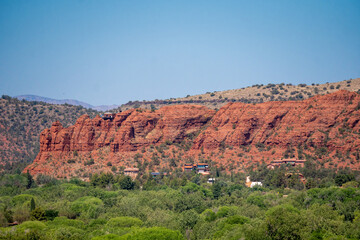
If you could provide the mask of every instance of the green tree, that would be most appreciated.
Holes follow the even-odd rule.
[[[212,188],[212,192],[215,199],[218,199],[221,195],[221,186],[220,182],[215,182],[215,184],[213,184]]]
[[[71,204],[71,209],[79,216],[84,214],[89,218],[97,218],[99,214],[100,214],[104,204],[102,200],[98,198],[90,196],[86,196],[78,199]]]
[[[28,170],[26,174],[27,179],[27,183],[26,188],[29,189],[34,185],[34,181],[33,178],[29,172]]]
[[[35,208],[36,207],[34,199],[32,197],[30,204],[30,211],[33,211]]]
[[[135,226],[140,227],[144,224],[143,223],[140,219],[132,217],[115,217],[117,218],[112,218],[107,222],[106,226],[112,228],[120,228],[131,227]]]
[[[3,212],[4,216],[8,223],[12,223],[13,221],[13,211],[9,210],[7,206],[5,204]]]
[[[90,179],[90,181],[91,185],[96,186],[98,186],[104,188],[108,186],[109,186],[115,182],[114,175],[111,173],[101,173],[100,175],[96,174],[92,175]]]
[[[45,211],[45,216],[47,220],[51,220],[51,221],[55,219],[57,216],[58,218],[59,211],[50,209],[46,210]]]
[[[200,185],[201,178],[200,178],[199,174],[197,174],[192,178],[192,182],[198,185]]]
[[[338,186],[342,186],[344,183],[355,180],[355,177],[353,175],[347,174],[338,174],[335,178],[335,182]]]
[[[299,211],[290,205],[279,205],[268,210],[266,214],[266,220],[265,218],[266,223],[267,233],[272,239],[281,240],[294,240],[301,239],[301,225],[302,225],[300,216]]]
[[[121,188],[121,189],[132,190],[134,189],[135,185],[135,184],[129,176],[125,176],[123,177],[119,180],[119,184]]]
[[[32,211],[31,212],[30,217],[31,215],[31,220],[35,220],[40,221],[46,220],[45,211],[41,208],[37,207],[39,208],[36,208]]]
[[[152,104],[151,104],[150,108],[151,106],[151,110],[153,113],[156,109],[157,110],[155,106]]]
[[[201,216],[205,221],[210,222],[214,221],[216,218],[216,214],[210,209],[206,209],[205,211],[201,213]]]
[[[136,230],[131,233],[124,235],[122,239],[135,240],[170,240],[168,239],[175,240],[183,240],[184,238],[182,234],[178,231],[174,231],[166,228],[160,227],[155,227],[151,228],[141,228],[137,230]]]
[[[181,213],[180,216],[180,220],[181,228],[184,230],[188,229],[192,229],[200,218],[196,211],[192,209],[193,210],[188,210]]]

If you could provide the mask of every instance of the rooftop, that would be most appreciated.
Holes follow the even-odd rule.
[[[124,170],[124,171],[129,172],[130,171],[134,172],[135,171],[139,171],[139,168],[127,168],[125,169]]]
[[[292,159],[280,159],[276,160],[273,160],[272,163],[276,163],[289,162],[294,162],[301,163],[306,162],[306,160]]]

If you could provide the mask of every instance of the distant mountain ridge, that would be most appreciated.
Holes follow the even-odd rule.
[[[55,99],[34,95],[19,95],[14,97],[20,100],[35,101],[48,103],[53,104],[68,104],[76,106],[81,106],[85,108],[88,108],[93,109],[99,111],[105,111],[116,108],[120,105],[106,105],[94,106],[90,104],[80,101],[73,99]]]

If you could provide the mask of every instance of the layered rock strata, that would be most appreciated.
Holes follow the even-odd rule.
[[[302,101],[270,102],[258,104],[229,103],[216,112],[203,106],[187,105],[177,105],[167,106],[154,111],[135,109],[116,114],[113,119],[105,120],[98,116],[91,120],[86,114],[79,118],[75,125],[65,128],[58,122],[53,123],[52,127],[43,131],[40,137],[40,151],[34,162],[25,169],[36,175],[40,173],[50,174],[58,169],[62,169],[62,176],[66,175],[66,171],[76,175],[72,168],[77,168],[81,172],[94,170],[94,166],[74,165],[70,168],[66,161],[80,155],[80,161],[85,161],[86,157],[95,159],[98,164],[96,169],[105,170],[104,163],[111,162],[110,166],[123,166],[123,158],[133,158],[135,153],[140,153],[150,161],[155,157],[151,149],[162,144],[173,146],[172,154],[164,155],[166,159],[173,157],[179,161],[187,156],[197,159],[208,159],[218,163],[227,162],[227,157],[244,164],[235,164],[237,170],[247,165],[247,160],[240,157],[234,157],[234,152],[239,155],[245,147],[253,147],[249,154],[251,161],[264,161],[268,162],[276,158],[280,158],[286,149],[293,148],[299,146],[314,148],[324,147],[328,149],[327,156],[331,157],[340,152],[354,153],[350,158],[352,168],[359,165],[354,154],[359,151],[360,141],[360,95],[356,93],[342,90],[331,94],[315,97]],[[191,149],[179,150],[179,145],[188,143]],[[222,154],[213,155],[221,150]],[[179,157],[175,152],[181,152]]]

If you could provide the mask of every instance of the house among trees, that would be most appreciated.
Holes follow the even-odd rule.
[[[124,175],[129,176],[133,179],[135,179],[137,176],[139,172],[139,168],[127,168],[125,169],[124,170]]]
[[[246,181],[245,185],[250,188],[252,188],[256,186],[260,186],[260,187],[262,186],[262,182],[253,182],[250,180],[250,176],[248,176],[246,177]]]
[[[191,163],[185,163],[184,166],[184,172],[191,172],[191,171],[196,169],[196,165]]]
[[[306,160],[292,159],[282,159],[278,160],[275,160],[270,163],[266,168],[273,169],[277,166],[284,165],[282,164],[286,165],[297,166],[304,167]]]
[[[206,163],[190,164],[192,163],[185,163],[183,168],[184,170],[184,172],[190,172],[194,170],[199,174],[205,175],[209,175],[210,173],[208,168],[208,164]]]
[[[207,183],[212,184],[216,183],[215,182],[215,178],[208,178]]]
[[[208,164],[206,163],[198,163],[197,166],[197,173],[204,175],[209,175],[210,173],[208,169]]]
[[[160,175],[160,172],[151,172],[151,174],[154,178],[155,177]]]
[[[169,174],[166,172],[152,172],[150,173],[153,177],[160,176],[166,176]]]

